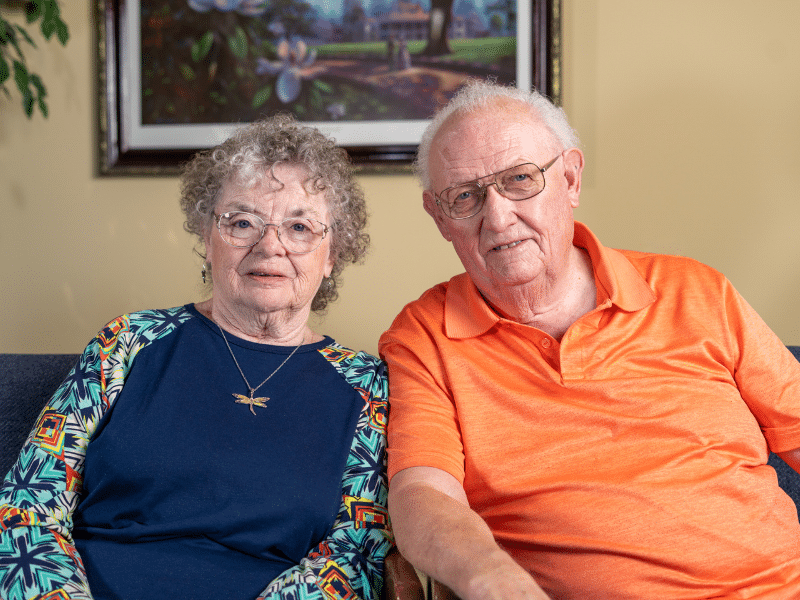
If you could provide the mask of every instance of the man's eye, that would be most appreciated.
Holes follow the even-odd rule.
[[[464,190],[456,195],[454,200],[457,202],[461,202],[471,199],[474,194],[474,190]]]

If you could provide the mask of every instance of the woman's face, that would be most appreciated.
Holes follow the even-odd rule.
[[[306,254],[289,253],[278,238],[275,227],[268,226],[261,240],[253,246],[246,248],[234,247],[223,241],[217,227],[214,220],[205,237],[207,260],[211,265],[213,276],[213,308],[245,317],[253,315],[287,311],[291,313],[310,313],[310,306],[323,278],[330,276],[334,261],[330,251],[331,239],[330,229],[318,248]],[[288,217],[306,217],[330,225],[331,217],[324,194],[309,194],[304,185],[309,174],[302,165],[278,164],[273,170],[274,178],[267,176],[255,187],[244,189],[231,184],[224,185],[214,211],[218,215],[233,211],[249,212],[259,217],[266,223],[279,224]]]

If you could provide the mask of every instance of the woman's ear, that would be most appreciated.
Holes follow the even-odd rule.
[[[336,262],[337,257],[329,247],[328,253],[328,257],[323,270],[323,274],[325,278],[329,278],[331,275],[334,266]]]

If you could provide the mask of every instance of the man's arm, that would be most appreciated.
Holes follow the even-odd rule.
[[[496,542],[486,523],[470,508],[463,488],[456,478],[442,470],[430,467],[411,467],[398,472],[392,479],[389,491],[389,510],[397,544],[402,554],[419,569],[448,586],[463,600],[548,600],[547,596],[528,573],[511,558]]]
[[[778,452],[777,455],[782,459],[794,470],[800,474],[800,448],[792,450],[783,452]]]

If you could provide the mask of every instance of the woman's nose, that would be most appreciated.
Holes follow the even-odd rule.
[[[280,239],[278,232],[278,225],[272,224],[266,224],[264,227],[264,232],[261,238],[255,247],[270,254],[286,254],[286,250]]]

